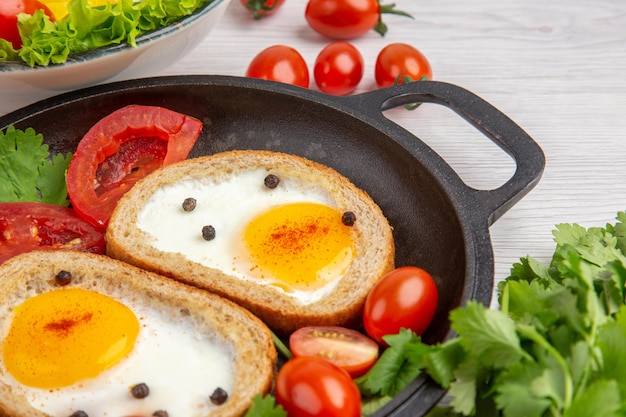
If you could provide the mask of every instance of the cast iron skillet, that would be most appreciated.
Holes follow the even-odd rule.
[[[416,82],[346,97],[335,97],[283,84],[237,77],[199,75],[150,78],[113,83],[64,94],[29,106],[0,118],[0,130],[12,124],[23,129],[30,127],[43,134],[53,153],[73,151],[83,134],[102,117],[123,106],[131,104],[157,105],[197,117],[204,122],[204,130],[190,156],[195,156],[233,149],[265,149],[297,154],[333,167],[369,193],[380,206],[394,228],[397,266],[418,265],[431,272],[439,285],[440,301],[436,317],[423,338],[428,342],[442,341],[451,335],[447,312],[473,298],[488,305],[492,296],[494,272],[489,226],[533,188],[540,179],[545,163],[543,151],[522,129],[502,113],[482,99],[462,88],[442,82]],[[516,163],[516,172],[505,184],[494,190],[477,190],[467,186],[444,160],[418,138],[386,118],[382,111],[416,102],[438,103],[456,112],[509,154]],[[445,393],[428,379],[420,377],[375,415],[400,417],[424,415]]]

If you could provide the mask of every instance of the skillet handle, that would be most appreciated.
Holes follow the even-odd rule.
[[[372,117],[383,117],[382,111],[414,103],[435,103],[448,107],[475,127],[513,158],[516,164],[516,169],[512,177],[500,187],[492,190],[477,190],[462,183],[483,202],[488,214],[488,225],[492,224],[514,205],[535,186],[541,177],[545,164],[544,152],[530,136],[506,115],[478,96],[460,87],[447,83],[435,81],[420,81],[398,85],[344,98],[358,102],[351,104],[357,108],[372,112]]]

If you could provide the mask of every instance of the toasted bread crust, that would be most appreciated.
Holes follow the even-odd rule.
[[[0,330],[7,332],[12,309],[28,297],[57,288],[54,277],[61,270],[71,271],[72,275],[70,286],[93,290],[115,298],[123,294],[152,307],[193,322],[200,331],[232,347],[234,353],[235,385],[234,391],[229,394],[229,400],[212,412],[208,416],[242,416],[251,404],[252,397],[258,393],[267,393],[271,388],[277,356],[270,331],[259,319],[243,308],[221,297],[132,266],[105,256],[71,251],[36,251],[14,257],[0,266],[0,292],[2,299],[0,306]],[[0,416],[44,417],[49,415],[32,408],[25,399],[13,393],[11,387],[0,382]],[[0,373],[4,372],[4,366],[0,366]]]
[[[210,156],[191,159],[166,167],[138,182],[120,201],[111,218],[106,236],[108,255],[143,268],[210,291],[230,299],[251,311],[277,332],[284,334],[307,325],[342,325],[352,327],[360,325],[360,316],[365,298],[379,278],[394,267],[394,245],[391,228],[381,210],[365,192],[359,189],[346,178],[328,167],[297,156],[265,151],[231,151]],[[273,287],[239,279],[190,260],[180,253],[162,252],[150,245],[151,236],[137,227],[138,214],[152,195],[161,187],[183,180],[213,177],[217,180],[259,167],[284,178],[294,178],[313,187],[321,187],[332,196],[338,209],[354,211],[357,219],[353,230],[357,254],[347,272],[332,293],[311,304],[303,304]]]

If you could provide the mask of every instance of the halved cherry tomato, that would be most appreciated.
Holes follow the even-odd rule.
[[[66,207],[43,203],[27,202],[12,202],[8,203],[0,203],[0,264],[10,258],[19,254],[36,250],[46,250],[50,249],[83,251],[100,254],[104,253],[105,246],[104,231],[83,220],[74,210]]]
[[[240,0],[241,4],[249,10],[252,17],[256,20],[261,19],[274,13],[281,7],[285,0]]]
[[[309,70],[305,60],[299,52],[291,47],[283,45],[274,45],[263,50],[252,59],[246,72],[246,77],[256,78],[286,83],[306,88],[309,88]]]
[[[368,335],[385,346],[382,336],[399,333],[401,328],[409,329],[420,335],[428,328],[435,314],[438,301],[438,290],[435,282],[429,273],[421,268],[410,266],[406,266],[395,269],[384,276],[369,293],[365,302],[363,314],[364,327]]]
[[[54,16],[50,9],[40,2],[36,0],[0,0],[0,38],[4,39],[12,43],[14,49],[17,50],[21,48],[22,42],[19,32],[17,23],[18,21],[17,16],[22,13],[33,15],[35,11],[41,9],[54,22]]]
[[[314,77],[316,84],[320,90],[326,93],[337,95],[347,95],[354,91],[362,78],[364,70],[364,63],[362,55],[355,46],[347,42],[339,41],[330,44],[323,48],[316,58],[314,69]]]
[[[424,79],[432,79],[432,70],[430,64],[425,56],[417,49],[409,44],[401,43],[393,43],[386,46],[382,49],[377,57],[375,65],[375,77],[378,87],[387,87],[392,85],[397,82],[399,84],[406,82],[418,81]]]
[[[297,330],[291,334],[289,341],[290,349],[295,357],[308,356],[320,357],[347,371],[353,378],[363,375],[377,360],[379,352],[378,344],[373,340],[358,331],[336,326],[309,326]]]
[[[322,35],[331,39],[345,40],[359,37],[373,29],[381,35],[386,34],[387,26],[382,22],[381,14],[388,13],[412,17],[408,13],[394,9],[395,4],[385,5],[380,5],[379,0],[309,0],[305,12],[305,17],[310,27]]]
[[[325,360],[314,357],[296,357],[286,362],[280,369],[276,378],[275,390],[276,402],[282,406],[290,417],[361,417],[361,400],[360,393],[356,385],[348,373]]]
[[[185,159],[195,143],[202,129],[202,123],[197,119],[161,107],[133,105],[122,108],[105,117],[95,124],[80,141],[68,168],[67,177],[68,194],[73,207],[85,220],[104,228],[108,223],[109,218],[118,201],[137,181],[159,168]]]

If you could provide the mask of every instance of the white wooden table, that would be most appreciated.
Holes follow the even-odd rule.
[[[578,223],[586,227],[601,226],[613,221],[617,211],[626,210],[626,2],[618,0],[395,0],[398,9],[410,12],[416,19],[390,15],[384,17],[390,29],[384,38],[373,32],[353,41],[363,54],[367,71],[356,93],[374,89],[373,63],[381,48],[390,42],[407,42],[420,49],[431,61],[435,79],[459,85],[479,95],[508,115],[529,133],[543,148],[547,159],[546,170],[538,186],[491,227],[497,281],[506,278],[512,264],[528,254],[548,263],[554,248],[551,231],[558,222]],[[328,41],[308,28],[304,16],[306,0],[290,0],[272,17],[259,21],[250,19],[238,0],[233,0],[217,28],[189,55],[167,69],[164,74],[210,74],[243,75],[251,58],[263,48],[275,44],[288,44],[299,50],[312,67],[316,55]],[[444,157],[470,186],[486,189],[494,188],[505,182],[514,171],[514,164],[507,155],[450,111],[435,105],[424,105],[414,112],[397,109],[388,113],[390,118],[418,136]]]

